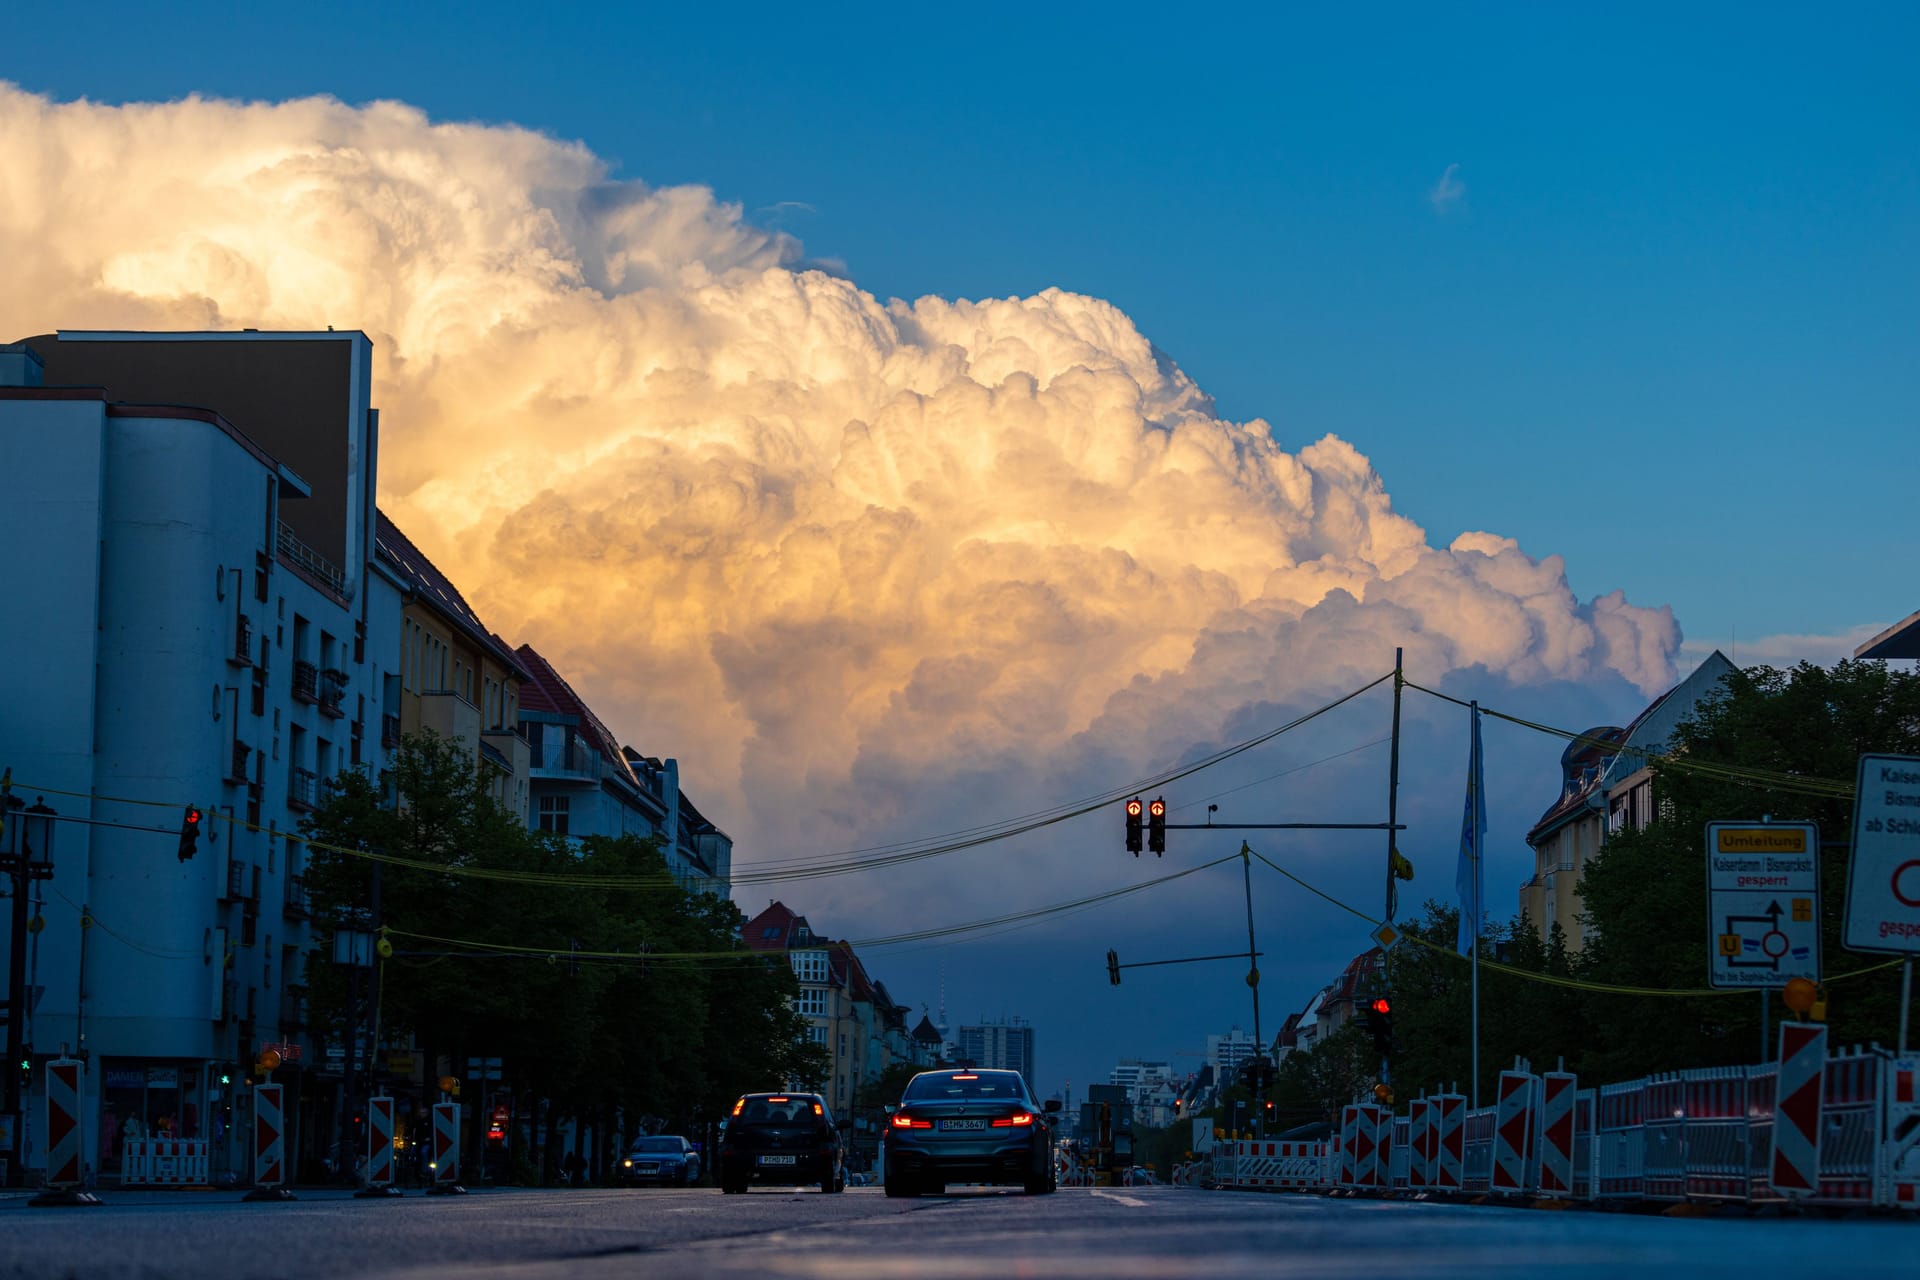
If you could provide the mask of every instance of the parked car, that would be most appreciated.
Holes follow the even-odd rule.
[[[787,1185],[818,1184],[824,1193],[837,1193],[846,1187],[841,1132],[850,1122],[836,1124],[822,1096],[809,1093],[754,1093],[741,1096],[723,1125],[718,1169],[721,1188],[727,1194],[744,1193],[753,1182]]]
[[[702,1168],[700,1155],[685,1137],[672,1135],[643,1137],[636,1139],[614,1171],[615,1184],[625,1186],[654,1185],[685,1187],[698,1180]]]
[[[897,1107],[891,1107],[884,1139],[884,1188],[888,1197],[943,1193],[947,1182],[1015,1184],[1031,1195],[1048,1194],[1057,1187],[1053,1147],[1053,1115],[1062,1107],[1058,1099],[1037,1103],[1019,1072],[996,1070],[951,1070],[919,1073],[910,1080]]]

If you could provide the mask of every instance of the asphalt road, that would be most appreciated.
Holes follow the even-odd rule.
[[[564,1277],[812,1277],[841,1280],[910,1276],[1080,1278],[1289,1276],[1580,1277],[1912,1277],[1920,1272],[1920,1220],[1718,1217],[1701,1219],[1166,1189],[1067,1190],[1040,1199],[982,1189],[917,1200],[888,1200],[876,1189],[857,1188],[840,1195],[768,1189],[733,1198],[711,1191],[495,1191],[460,1197],[358,1202],[341,1193],[311,1192],[288,1204],[242,1204],[232,1192],[106,1193],[102,1209],[31,1210],[20,1196],[0,1201],[0,1276],[206,1280],[210,1277],[351,1277],[529,1280]]]

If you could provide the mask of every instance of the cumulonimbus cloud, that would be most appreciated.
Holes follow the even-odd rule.
[[[1669,610],[1574,597],[1558,557],[1532,558],[1508,538],[1472,532],[1440,546],[1399,513],[1366,457],[1341,438],[1283,442],[1264,421],[1232,422],[1111,303],[1050,288],[1019,299],[882,301],[837,274],[808,268],[795,240],[754,226],[707,189],[616,180],[586,148],[508,126],[441,124],[400,103],[182,101],[121,106],[55,101],[0,84],[1,335],[68,327],[361,327],[375,339],[384,504],[506,636],[540,646],[636,747],[686,759],[690,784],[743,839],[740,857],[789,852],[796,828],[827,844],[915,821],[915,795],[966,768],[1010,772],[1069,757],[1150,765],[1156,742],[1209,740],[1245,705],[1310,701],[1390,667],[1395,645],[1429,678],[1476,664],[1518,683],[1622,677],[1651,693],[1671,680],[1679,635]]]

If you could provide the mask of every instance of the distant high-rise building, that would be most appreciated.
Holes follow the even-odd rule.
[[[1214,1067],[1216,1078],[1223,1081],[1231,1081],[1241,1063],[1258,1055],[1260,1047],[1254,1036],[1235,1025],[1227,1035],[1209,1035],[1207,1039],[1207,1063]]]
[[[977,1025],[963,1025],[958,1028],[956,1044],[959,1059],[980,1068],[1018,1071],[1025,1077],[1030,1088],[1034,1087],[1033,1063],[1034,1045],[1034,1029],[1023,1018],[1015,1017],[1002,1022],[983,1021]]]

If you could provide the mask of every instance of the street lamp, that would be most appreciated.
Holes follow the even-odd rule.
[[[5,1114],[12,1118],[8,1171],[9,1181],[25,1179],[22,1164],[24,1150],[23,1085],[27,1076],[19,1064],[31,1054],[23,1039],[27,1011],[26,962],[28,927],[28,887],[31,881],[52,878],[51,848],[55,812],[38,796],[34,805],[23,807],[20,800],[0,790],[0,868],[13,879],[10,936],[5,1079]]]
[[[342,921],[333,932],[333,962],[349,972],[347,1021],[336,1124],[339,1135],[335,1148],[341,1157],[336,1166],[351,1169],[356,1153],[344,1151],[341,1146],[349,1133],[347,1118],[361,1092],[358,1066],[361,1058],[360,1019],[362,999],[360,989],[362,973],[372,968],[375,951],[375,933],[359,921]],[[372,1049],[368,1046],[367,1093],[371,1093]]]

